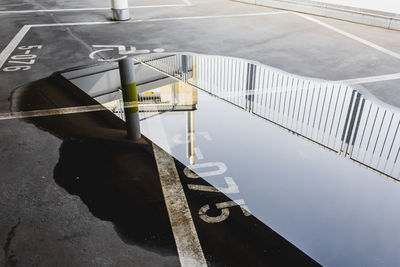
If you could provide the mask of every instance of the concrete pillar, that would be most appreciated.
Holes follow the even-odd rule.
[[[112,13],[112,19],[118,21],[122,21],[129,20],[130,18],[130,13],[129,9],[128,0],[111,0],[111,5],[112,5],[111,9]]]
[[[128,138],[135,141],[141,139],[140,126],[138,104],[138,96],[136,86],[135,69],[132,57],[128,57],[119,61],[119,69],[121,81],[121,85],[123,96],[125,114],[125,118]]]

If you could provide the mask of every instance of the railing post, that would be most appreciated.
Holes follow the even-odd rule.
[[[128,0],[111,0],[111,3],[112,19],[118,21],[122,21],[129,20],[130,18],[130,13],[129,9]]]
[[[141,139],[140,126],[138,107],[138,98],[136,86],[135,69],[132,57],[127,57],[119,61],[119,68],[124,105],[126,126],[127,130],[127,134],[129,139],[135,141]]]
[[[246,88],[246,96],[245,94],[246,101],[246,105],[245,109],[250,112],[253,112],[254,100],[255,86],[256,66],[256,65],[248,63],[247,65],[247,69]]]
[[[343,157],[346,157],[348,153],[348,150],[355,123],[355,120],[358,113],[358,108],[360,103],[361,95],[361,94],[354,90],[353,89],[352,95],[350,100],[350,104],[343,131],[341,140],[342,144],[340,150],[339,149],[339,154],[343,153]],[[355,100],[353,101],[354,97],[355,95]]]
[[[189,67],[188,56],[186,55],[181,55],[182,69],[182,77],[184,82],[187,82],[188,78]]]

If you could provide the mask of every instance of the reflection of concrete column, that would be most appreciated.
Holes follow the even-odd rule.
[[[349,107],[345,122],[344,128],[341,139],[342,143],[341,145],[339,154],[343,152],[343,157],[346,157],[348,153],[348,150],[351,139],[352,134],[353,136],[353,131],[355,124],[361,97],[361,94],[353,90],[350,101],[350,107]],[[355,134],[353,140],[352,145],[354,145],[356,134],[357,136],[358,125],[357,125]],[[353,102],[354,96],[356,97],[353,105]],[[347,128],[348,124],[350,126]],[[352,147],[351,150],[352,152]]]
[[[194,111],[190,111],[186,112],[186,137],[187,143],[186,141],[187,147],[187,157],[189,158],[191,166],[192,165],[194,165],[195,161],[194,144],[195,140],[194,133]]]
[[[246,91],[246,110],[251,112],[253,110],[254,100],[255,79],[256,73],[256,66],[252,64],[248,64],[247,71]]]
[[[119,67],[123,97],[125,112],[125,116],[128,138],[131,140],[137,140],[141,138],[139,117],[138,106],[138,98],[136,86],[135,72],[133,60],[131,57],[128,57],[119,61]]]
[[[197,74],[198,70],[197,68],[198,64],[198,57],[196,56],[192,56],[192,81],[187,82],[194,85],[198,85],[198,72]]]
[[[179,106],[181,108],[186,106],[186,110],[191,109],[191,111],[185,111],[186,121],[186,147],[187,157],[189,160],[191,165],[195,165],[195,154],[194,149],[195,139],[194,116],[194,111],[196,107],[198,100],[197,89],[194,88],[186,83],[181,82],[177,82],[169,86],[165,86],[160,89],[160,97],[162,102],[167,102],[171,101],[171,105]]]
[[[175,106],[177,102],[176,97],[176,83],[173,83],[171,86],[171,102],[172,106]]]
[[[112,19],[118,21],[122,21],[131,19],[130,18],[130,13],[128,4],[128,0],[111,0],[112,9],[111,7],[112,13]]]

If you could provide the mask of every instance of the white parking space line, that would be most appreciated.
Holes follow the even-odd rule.
[[[74,107],[62,108],[48,109],[40,110],[26,111],[18,112],[4,113],[0,113],[0,120],[20,119],[38,117],[61,115],[91,112],[99,111],[107,109],[102,105],[91,105],[89,106],[84,106]]]
[[[43,12],[41,13],[56,12],[71,12],[88,11],[105,10],[109,10],[112,8],[110,7],[96,7],[94,8],[75,8],[55,9],[51,9],[29,10],[16,10],[4,11],[0,11],[0,14],[15,14],[34,13],[38,13]],[[185,4],[173,4],[157,5],[135,6],[131,6],[128,8],[133,9],[154,8],[160,8],[179,7],[183,7],[193,5],[189,2],[185,1],[184,0]]]
[[[357,84],[369,83],[376,82],[392,80],[400,79],[400,73],[396,73],[392,74],[384,75],[365,77],[361,78],[349,79],[345,80],[335,81],[335,83],[348,84],[348,85]]]
[[[164,21],[185,20],[189,20],[210,19],[216,19],[227,18],[246,17],[263,16],[270,15],[287,14],[291,12],[285,11],[278,11],[276,12],[272,12],[252,13],[237,14],[217,15],[198,16],[182,17],[161,18],[157,19],[148,19],[141,21],[144,22],[153,22]]]
[[[160,178],[160,181],[174,237],[181,265],[184,267],[197,266],[207,266],[206,262],[192,217],[190,211],[185,194],[176,169],[175,163],[171,155],[171,144],[167,137],[162,120],[158,116],[153,119],[151,124],[146,124],[142,125],[141,132],[145,134],[147,132],[158,132],[157,145],[153,142],[153,150]]]
[[[23,26],[21,30],[17,34],[8,45],[0,54],[0,68],[2,67],[8,58],[15,49],[19,44],[29,30],[30,28],[45,27],[75,26],[84,25],[96,25],[119,24],[133,23],[148,22],[156,22],[180,20],[187,20],[210,19],[228,18],[241,17],[264,16],[269,15],[286,14],[291,12],[283,11],[273,12],[251,13],[240,14],[220,15],[203,16],[183,17],[175,17],[155,19],[139,20],[132,20],[124,22],[105,21],[99,22],[87,22],[65,23],[39,24],[35,24],[27,25]]]
[[[359,37],[355,35],[342,30],[323,22],[317,19],[304,14],[293,12],[295,14],[305,19],[320,25],[326,28],[345,36],[353,40],[358,42],[375,49],[390,56],[400,59],[400,54],[387,49],[380,46],[374,43]]]
[[[47,109],[27,111],[14,112],[8,113],[0,113],[0,121],[2,120],[21,119],[37,117],[52,116],[73,114],[82,113],[94,112],[99,111],[103,111],[109,109],[113,109],[116,105],[112,102],[108,103],[95,105],[80,106],[61,108]],[[170,107],[170,105],[162,104],[137,104],[133,103],[125,102],[124,107],[137,107],[141,110],[151,110],[155,112],[161,111],[165,111],[166,108]]]
[[[108,105],[106,104],[102,105],[93,105],[81,106],[62,108],[47,109],[39,110],[26,111],[6,113],[0,113],[0,121],[2,120],[21,119],[38,117],[51,116],[63,115],[83,113],[93,112],[100,111],[104,111],[110,108],[114,107],[112,104]],[[141,107],[140,103],[138,106]]]
[[[126,22],[121,22],[107,21],[104,21],[100,22],[82,22],[64,23],[59,23],[41,24],[33,24],[28,26],[31,26],[33,28],[47,27],[51,27],[70,26],[89,25],[100,25],[115,24],[119,24],[128,23]],[[143,20],[132,20],[128,22],[131,23],[141,22]]]
[[[106,21],[98,22],[87,22],[65,23],[39,24],[24,25],[22,28],[7,46],[0,54],[0,68],[2,67],[10,55],[17,47],[27,33],[31,28],[44,27],[57,27],[68,26],[91,25],[123,24],[128,23],[154,22],[171,21],[188,20],[211,19],[217,19],[241,17],[265,16],[269,15],[288,14],[288,13],[295,14],[299,16],[336,32],[384,53],[400,60],[400,54],[394,52],[377,45],[371,42],[327,24],[314,18],[312,18],[306,15],[288,11],[278,11],[276,12],[248,13],[242,14],[215,15],[201,16],[179,17],[160,18],[141,20],[134,20],[123,22]],[[336,81],[338,82],[359,83],[397,79],[397,74],[387,74],[389,75],[374,76],[356,79],[352,79],[344,81]]]
[[[33,28],[40,27],[48,27],[71,26],[95,25],[118,24],[128,24],[132,23],[153,22],[173,21],[186,20],[190,20],[211,19],[215,19],[230,18],[241,17],[264,16],[269,15],[286,14],[291,12],[283,11],[275,12],[251,13],[239,14],[217,15],[198,16],[182,17],[169,17],[165,18],[145,19],[142,20],[138,19],[128,21],[116,22],[112,21],[92,22],[83,22],[61,23],[41,24],[37,24],[27,25]]]
[[[173,158],[166,152],[153,143],[153,149],[159,174],[166,205],[179,257],[181,266],[185,267],[198,266],[207,266],[207,264],[200,243],[184,192],[175,165]]]

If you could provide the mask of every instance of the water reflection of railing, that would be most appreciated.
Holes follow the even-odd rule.
[[[347,85],[297,76],[263,65],[245,61],[240,59],[214,56],[165,54],[163,55],[149,55],[143,56],[137,60],[193,85],[254,114],[270,121],[374,170],[398,180],[400,173],[400,165],[398,159],[400,148],[400,138],[398,132],[400,124],[400,113],[394,108],[386,106],[363,94],[358,90]],[[188,80],[188,75],[193,78]]]
[[[196,109],[197,97],[192,99],[187,95],[182,95],[182,91],[175,87],[175,84],[171,84],[169,90],[171,92],[161,92],[147,91],[138,95],[138,104],[140,120],[144,120],[158,114],[165,112],[190,112]],[[104,99],[98,99],[103,96],[103,94],[98,97],[93,98],[97,100],[121,119],[125,121],[124,104],[121,91],[117,91],[107,95],[108,97],[108,101],[104,101]]]

